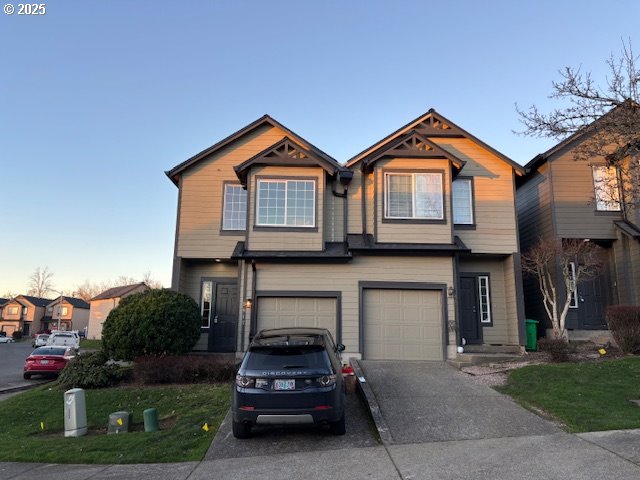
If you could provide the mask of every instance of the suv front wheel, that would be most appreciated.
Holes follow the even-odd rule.
[[[251,425],[245,423],[233,421],[232,424],[232,430],[234,438],[243,439],[248,439],[251,435]]]

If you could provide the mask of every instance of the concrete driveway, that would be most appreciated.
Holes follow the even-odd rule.
[[[426,362],[360,361],[361,366],[380,407],[380,411],[389,428],[392,444],[401,444],[544,435],[561,432],[555,426],[521,407],[507,397],[486,386],[476,384],[464,374],[445,363]]]

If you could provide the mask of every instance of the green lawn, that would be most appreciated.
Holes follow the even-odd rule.
[[[85,391],[89,432],[87,436],[76,438],[64,438],[63,391],[54,384],[26,392],[0,402],[0,461],[44,462],[61,463],[144,463],[201,460],[229,407],[230,389],[229,385],[191,385],[148,387],[123,387]],[[161,423],[161,431],[147,434],[143,430],[117,435],[105,435],[109,414],[121,410],[132,411],[134,425],[143,423],[143,409],[157,407]],[[201,428],[205,422],[210,426],[208,433]],[[41,429],[40,422],[44,422],[45,430]]]
[[[102,341],[100,340],[86,339],[80,339],[80,347],[81,349],[85,349],[100,350],[102,347]]]
[[[508,384],[497,389],[511,396],[525,407],[542,410],[565,425],[568,432],[580,432],[640,428],[640,406],[630,403],[630,399],[640,399],[640,357],[617,360],[579,363],[551,364],[525,367],[512,372],[509,377]]]

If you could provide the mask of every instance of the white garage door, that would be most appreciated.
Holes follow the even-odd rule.
[[[443,340],[442,295],[441,291],[424,290],[371,289],[364,289],[364,340],[365,346],[364,355],[366,359],[417,360],[443,360]]]
[[[336,327],[337,323],[336,314],[336,298],[280,297],[258,297],[257,329],[293,327],[304,327],[327,328],[336,340]]]

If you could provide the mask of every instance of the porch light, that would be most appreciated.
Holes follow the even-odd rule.
[[[244,303],[244,305],[243,305],[245,309],[251,309],[252,307],[252,300],[249,298],[247,298]]]
[[[455,290],[453,286],[449,286],[447,290],[449,298],[450,297],[454,297],[455,295]]]

